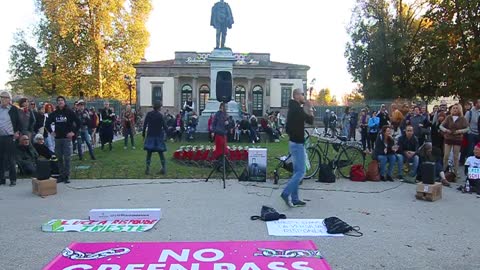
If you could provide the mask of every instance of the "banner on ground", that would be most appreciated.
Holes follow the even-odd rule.
[[[73,219],[69,220],[61,219],[54,219],[42,225],[42,231],[47,232],[144,232],[149,230],[154,227],[158,220],[123,220],[99,221],[87,220]]]
[[[331,269],[312,241],[238,241],[236,242],[182,242],[160,243],[149,242],[137,243],[72,243],[66,248],[51,262],[42,269],[47,270],[80,270],[85,269],[106,270],[116,269],[120,270],[131,269],[153,270],[157,269],[168,270],[192,269],[203,270],[269,270],[287,269],[306,270],[324,270]]]
[[[276,236],[323,236],[334,237],[343,236],[343,234],[331,234],[327,233],[327,229],[323,223],[323,219],[281,219],[283,220],[272,221],[266,222],[268,230],[269,235]]]

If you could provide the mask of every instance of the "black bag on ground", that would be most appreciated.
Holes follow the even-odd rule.
[[[334,173],[333,172],[332,166],[329,164],[325,164],[321,163],[319,167],[318,178],[317,182],[328,183],[333,183],[336,181],[336,177]]]
[[[257,220],[259,219],[263,221],[273,221],[281,219],[286,219],[286,215],[278,213],[274,208],[266,206],[262,206],[261,211],[261,215],[259,216],[251,216],[251,220]]]
[[[50,178],[51,176],[51,169],[50,160],[39,159],[36,163],[36,173],[35,177],[39,180],[46,180]]]
[[[327,229],[328,234],[342,234],[350,236],[359,237],[364,235],[360,231],[360,227],[356,226],[351,226],[337,217],[331,217],[324,219],[323,223]]]
[[[423,184],[427,184],[430,185],[435,183],[435,174],[436,176],[435,169],[435,163],[433,162],[423,162],[421,165],[421,170],[420,168],[421,174],[421,179],[423,183]]]

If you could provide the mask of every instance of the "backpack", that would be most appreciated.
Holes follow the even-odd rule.
[[[357,181],[359,182],[366,181],[366,175],[363,166],[360,164],[356,164],[351,167],[350,178],[351,181]]]
[[[332,166],[329,164],[320,164],[319,169],[318,178],[317,182],[328,183],[333,183],[336,181],[336,177],[334,173],[333,172]]]
[[[352,226],[348,224],[342,220],[337,217],[328,217],[323,220],[323,224],[324,224],[327,230],[327,233],[332,234],[342,234],[350,236],[359,237],[363,236],[363,233],[360,232],[360,227],[356,226]]]
[[[257,220],[259,219],[263,221],[275,221],[281,219],[285,219],[287,218],[286,215],[278,213],[274,208],[267,206],[262,206],[260,216],[251,216],[251,220]]]
[[[366,180],[371,181],[380,181],[380,179],[379,164],[377,160],[372,160],[368,166],[366,174]]]

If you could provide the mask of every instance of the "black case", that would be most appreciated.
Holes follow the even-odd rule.
[[[48,160],[37,160],[37,164],[36,177],[38,180],[46,180],[50,178],[51,174],[51,168],[50,161]]]
[[[435,174],[436,176],[435,167],[435,163],[433,162],[423,162],[421,165],[421,177],[422,181],[424,184],[428,184],[430,185],[435,183]]]

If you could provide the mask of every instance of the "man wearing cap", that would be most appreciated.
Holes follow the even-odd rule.
[[[55,111],[48,116],[45,126],[47,130],[55,139],[55,153],[57,157],[60,173],[59,177],[56,182],[70,183],[69,179],[70,171],[70,164],[72,152],[72,139],[77,132],[78,135],[78,129],[81,125],[80,121],[72,110],[66,106],[65,98],[62,96],[58,96],[56,100],[57,102],[57,107]],[[52,130],[51,125],[53,122],[55,125],[55,131]]]
[[[11,105],[11,94],[6,91],[0,92],[1,103],[0,104],[0,185],[6,185],[5,170],[9,170],[10,187],[16,185],[16,177],[15,150],[16,152],[15,140],[19,137],[21,128],[22,128],[19,117],[19,111],[17,107]]]
[[[380,120],[380,126],[379,124],[380,130],[383,126],[387,125],[390,125],[390,118],[387,110],[385,104],[382,104],[380,110],[377,115],[377,116]]]
[[[81,124],[79,129],[79,133],[77,136],[77,143],[79,159],[83,161],[83,156],[82,145],[84,141],[86,143],[91,159],[95,160],[94,152],[92,147],[90,134],[89,134],[88,130],[90,122],[90,116],[89,112],[85,107],[85,101],[81,99],[77,103],[76,109],[75,113]]]

